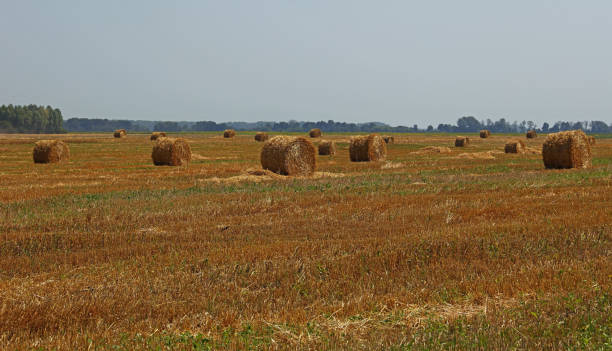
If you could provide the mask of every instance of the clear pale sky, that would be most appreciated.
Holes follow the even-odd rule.
[[[472,115],[480,119],[532,120],[538,123],[562,120],[601,120],[612,123],[612,0],[567,0],[361,1],[357,0],[199,1],[55,1],[0,0],[0,104],[43,104],[61,108],[65,118],[78,117],[123,119],[244,121],[329,120],[357,122],[380,121],[395,125],[453,123],[461,116]]]

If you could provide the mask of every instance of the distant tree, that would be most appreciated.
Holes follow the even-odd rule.
[[[63,118],[60,110],[47,106],[27,105],[29,106],[9,105],[2,105],[0,108],[0,127],[3,131],[8,132],[35,133],[63,133]]]
[[[605,122],[601,121],[592,121],[590,122],[591,126],[590,131],[593,133],[605,133],[612,132],[612,125],[610,128]]]
[[[460,118],[457,122],[457,131],[468,132],[473,132],[478,131],[483,128],[481,124],[475,117],[471,116],[467,116]]]

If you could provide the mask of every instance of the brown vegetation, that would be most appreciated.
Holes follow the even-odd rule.
[[[526,138],[531,139],[538,137],[537,136],[537,132],[535,130],[531,130],[526,133]]]
[[[385,142],[385,143],[390,144],[394,144],[394,140],[395,141],[393,136],[383,136],[383,138]]]
[[[33,159],[35,163],[53,163],[65,161],[68,161],[70,157],[70,152],[67,144],[61,141],[57,140],[41,140],[36,142],[33,151]]]
[[[226,138],[233,138],[236,134],[235,130],[231,129],[226,129],[223,134],[223,137]]]
[[[579,129],[572,131],[567,131],[549,134],[544,143],[542,149],[542,157],[546,168],[586,168],[591,167],[591,161],[592,157],[591,150],[591,146],[585,133]]]
[[[489,130],[480,130],[480,138],[488,138],[491,134]]]
[[[596,140],[594,136],[588,136],[588,141],[591,146],[592,146],[596,144]]]
[[[314,145],[307,139],[300,137],[277,136],[266,141],[262,149],[260,157],[262,168],[283,175],[308,175],[314,173],[316,169],[316,151]]]
[[[350,159],[352,162],[375,161],[382,161],[386,159],[387,151],[386,143],[382,137],[376,134],[369,134],[371,135],[355,136],[351,137],[349,149]]]
[[[154,144],[151,156],[154,164],[160,166],[158,165],[178,166],[188,164],[191,160],[191,149],[187,141],[182,138],[172,138],[162,137],[157,139],[156,143]]]

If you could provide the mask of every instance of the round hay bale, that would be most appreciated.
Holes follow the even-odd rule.
[[[309,135],[312,139],[313,138],[321,137],[322,133],[320,129],[318,128],[314,128],[309,131]]]
[[[262,168],[283,175],[310,175],[314,173],[316,169],[316,151],[314,146],[308,139],[301,137],[275,136],[264,143],[261,153],[261,160]]]
[[[504,149],[505,153],[524,153],[525,151],[525,145],[523,141],[521,140],[510,140],[505,144],[505,148]]]
[[[70,157],[70,152],[67,144],[61,141],[57,140],[41,140],[36,142],[33,151],[33,159],[35,163],[52,163],[68,161]]]
[[[542,150],[543,161],[546,168],[552,169],[575,168],[586,168],[591,167],[591,158],[592,160],[591,146],[585,133],[581,130],[574,130],[549,134],[546,139],[543,145]]]
[[[264,132],[257,132],[255,135],[254,139],[259,142],[262,142],[268,140],[269,138],[268,134]]]
[[[537,136],[537,134],[535,130],[531,130],[526,133],[526,138],[530,139],[538,137]]]
[[[166,137],[166,133],[164,132],[152,132],[151,137],[150,135],[150,140],[154,141],[161,137]]]
[[[465,147],[469,145],[470,143],[469,137],[457,136],[455,142],[455,147]]]
[[[117,129],[119,130],[115,130],[114,135],[115,138],[122,138],[126,137],[127,133],[128,132],[124,129]]]
[[[224,138],[231,138],[235,136],[236,134],[235,130],[231,129],[226,129],[223,134]]]
[[[319,143],[318,147],[318,151],[319,155],[335,155],[336,153],[336,143],[333,141],[327,140],[323,140]]]
[[[596,140],[594,136],[588,136],[588,141],[591,146],[592,146],[596,144]]]
[[[488,138],[491,134],[489,130],[483,129],[484,130],[480,130],[480,138]]]
[[[352,162],[375,161],[382,161],[386,159],[387,148],[384,139],[380,136],[376,134],[372,134],[368,135],[351,137],[349,149],[350,158]]]
[[[390,144],[394,144],[394,137],[392,136],[384,136],[383,138],[385,142],[385,143]]]
[[[152,160],[155,165],[159,165],[178,166],[189,163],[191,159],[191,150],[187,141],[182,138],[173,138],[159,137],[156,141],[153,147],[152,154]]]

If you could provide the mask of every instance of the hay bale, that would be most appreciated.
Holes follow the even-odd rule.
[[[469,145],[470,142],[469,137],[457,136],[455,142],[455,147],[464,147],[468,145]]]
[[[154,141],[161,137],[166,137],[166,133],[164,132],[152,132],[151,137],[150,135],[150,140]]]
[[[373,161],[381,161],[386,159],[387,148],[384,139],[380,136],[376,134],[372,134],[368,135],[351,137],[349,149],[350,158],[352,162]]]
[[[535,130],[531,130],[526,133],[526,138],[530,139],[538,137],[537,136],[537,134]]]
[[[36,142],[33,151],[33,159],[35,163],[52,163],[68,161],[70,157],[70,152],[67,144],[61,141],[57,140],[41,140]]]
[[[259,142],[263,142],[269,139],[269,137],[267,133],[263,132],[257,132],[255,135],[254,139]]]
[[[119,130],[115,130],[114,135],[115,138],[121,138],[126,137],[127,133],[128,132],[124,129],[117,129]]]
[[[392,136],[383,136],[383,138],[385,142],[385,143],[390,144],[394,144],[394,137]]]
[[[588,141],[591,146],[595,145],[596,141],[594,136],[588,136]]]
[[[327,140],[323,140],[319,143],[318,147],[318,151],[319,155],[335,155],[336,153],[336,143],[333,141]]]
[[[489,130],[483,129],[484,130],[480,130],[480,138],[488,138],[491,134]]]
[[[191,150],[187,141],[182,138],[173,138],[159,137],[153,146],[152,155],[152,160],[155,165],[159,165],[178,166],[189,163],[191,159]]]
[[[223,134],[224,138],[231,138],[235,136],[235,130],[231,129],[226,129]]]
[[[276,136],[265,142],[262,149],[260,159],[263,168],[282,175],[310,175],[314,173],[316,169],[316,151],[314,146],[308,139],[301,137]]]
[[[312,138],[321,137],[322,133],[320,129],[318,128],[314,128],[309,131],[309,136]]]
[[[504,152],[507,153],[525,153],[525,150],[526,151],[524,142],[521,140],[509,140],[505,145]]]
[[[546,168],[554,168],[558,169],[565,168],[587,168],[591,166],[591,161],[592,155],[591,150],[591,146],[585,133],[581,130],[569,131],[554,133],[548,135],[542,147],[542,153],[544,164]]]

